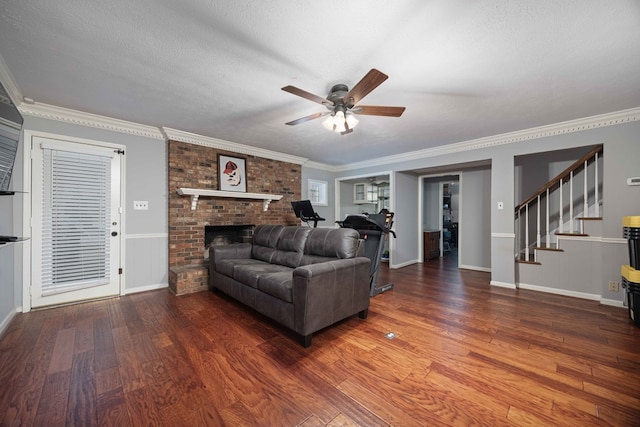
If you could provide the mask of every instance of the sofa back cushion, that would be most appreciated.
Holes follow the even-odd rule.
[[[336,229],[326,228],[313,228],[308,235],[304,249],[304,253],[300,265],[306,265],[336,259],[354,258],[358,255],[359,241],[360,235],[355,229],[347,228],[340,228]]]
[[[280,225],[270,225],[258,225],[254,230],[252,241],[252,258],[271,263],[276,250],[278,240],[283,231],[286,226]]]
[[[288,226],[283,229],[278,240],[275,253],[271,262],[274,263],[294,268],[299,266],[303,255],[303,251],[308,235],[312,229],[308,227]]]

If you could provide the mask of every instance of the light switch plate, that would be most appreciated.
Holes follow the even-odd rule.
[[[133,209],[136,210],[147,210],[149,209],[148,205],[148,201],[134,201],[133,204]]]

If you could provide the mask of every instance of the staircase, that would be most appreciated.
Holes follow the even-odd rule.
[[[541,251],[550,252],[560,252],[564,250],[559,243],[564,238],[590,237],[589,230],[597,232],[602,226],[594,224],[602,220],[602,176],[601,172],[603,148],[601,144],[591,150],[515,207],[515,219],[516,247],[515,260],[519,263],[540,264],[539,256]]]
[[[515,254],[516,267],[515,272],[516,288],[533,290],[600,301],[602,293],[603,255],[602,226],[602,145],[591,150],[560,174],[551,180],[515,208],[516,249]]]

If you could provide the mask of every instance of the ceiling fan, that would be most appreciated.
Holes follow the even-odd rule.
[[[353,132],[353,128],[359,123],[353,114],[399,117],[404,113],[406,107],[388,106],[355,105],[387,79],[387,75],[375,69],[371,69],[350,91],[346,84],[337,84],[332,87],[328,96],[324,98],[293,86],[284,86],[282,90],[323,105],[329,110],[313,114],[286,123],[286,125],[297,125],[318,118],[330,115],[323,123],[326,128],[344,135]]]

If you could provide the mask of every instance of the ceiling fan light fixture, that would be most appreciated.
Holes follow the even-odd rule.
[[[359,121],[353,114],[348,112],[346,116],[345,120],[350,130],[354,128],[358,125]]]
[[[347,130],[346,126],[346,122],[344,112],[340,111],[338,111],[333,118],[333,122],[334,126],[333,129],[334,131],[339,133],[344,132]]]
[[[328,130],[333,131],[337,133],[343,133],[350,129],[353,129],[360,122],[351,113],[347,112],[346,113],[341,110],[339,110],[330,116],[322,122],[323,126]]]

